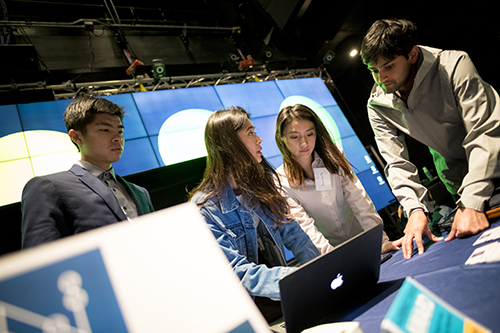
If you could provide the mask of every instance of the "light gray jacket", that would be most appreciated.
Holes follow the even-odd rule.
[[[461,206],[483,211],[485,201],[489,199],[493,191],[493,180],[500,178],[499,154],[500,150],[500,99],[496,91],[481,79],[468,55],[460,51],[445,51],[429,47],[419,46],[421,63],[415,78],[414,85],[406,103],[394,94],[384,94],[381,88],[375,85],[368,103],[368,113],[379,149],[387,164],[385,171],[395,195],[407,213],[414,208],[421,207],[426,210],[422,202],[427,190],[418,183],[418,170],[409,160],[403,134],[409,135],[430,148],[438,173],[450,192],[461,195],[459,202]]]

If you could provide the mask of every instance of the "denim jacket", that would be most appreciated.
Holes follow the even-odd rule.
[[[280,266],[269,268],[265,265],[258,265],[257,232],[250,212],[237,199],[230,185],[226,183],[226,188],[219,200],[216,196],[211,198],[199,209],[208,224],[218,243],[222,249],[240,280],[251,296],[267,297],[276,300],[280,300],[279,283],[280,278],[296,269],[295,267],[286,267]],[[250,208],[258,215],[269,231],[281,253],[284,257],[284,245],[290,250],[301,264],[305,263],[319,255],[317,248],[295,220],[284,222],[278,230],[274,231],[276,224],[265,215],[259,207]],[[192,197],[192,202],[199,203],[206,199],[206,194],[199,192]]]

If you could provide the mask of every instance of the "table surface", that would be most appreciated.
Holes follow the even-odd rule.
[[[381,265],[379,282],[368,302],[346,317],[346,321],[358,321],[364,333],[380,332],[380,325],[405,278],[411,276],[453,307],[495,332],[500,332],[500,262],[471,265],[464,264],[474,250],[484,244],[472,246],[480,234],[468,238],[458,239],[449,242],[441,241],[434,243],[429,241],[425,243],[426,250],[422,255],[417,254],[409,260],[403,258],[401,250],[393,253],[393,257]],[[490,228],[500,226],[500,221],[496,221]]]

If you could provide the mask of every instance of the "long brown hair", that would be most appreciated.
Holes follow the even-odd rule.
[[[325,166],[330,173],[337,174],[342,170],[345,175],[351,180],[353,180],[352,166],[345,156],[338,148],[331,138],[328,131],[315,112],[305,105],[299,104],[294,104],[296,105],[284,107],[280,112],[277,119],[275,139],[283,157],[283,164],[284,170],[290,185],[295,186],[305,185],[305,176],[304,171],[288,149],[284,141],[284,128],[294,120],[307,120],[313,122],[316,133],[316,140],[314,150],[324,162]]]
[[[234,107],[228,109],[214,112],[210,117],[205,128],[205,143],[208,155],[207,164],[202,182],[190,193],[190,200],[198,190],[207,194],[207,198],[197,205],[203,205],[214,196],[221,196],[229,179],[232,178],[238,187],[244,199],[251,205],[258,204],[269,218],[275,220],[277,227],[281,225],[283,218],[289,216],[289,207],[287,201],[280,193],[273,179],[275,171],[263,157],[259,164],[239,138],[238,133],[242,129],[250,115],[240,107]]]

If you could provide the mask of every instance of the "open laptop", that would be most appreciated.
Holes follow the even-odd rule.
[[[270,327],[275,332],[285,332],[290,333],[301,332],[305,329],[321,324],[349,320],[345,317],[362,304],[366,300],[368,292],[378,283],[381,260],[381,246],[383,225],[379,224],[374,227],[341,244],[332,251],[315,259],[282,278],[279,282],[284,323],[276,323]]]

